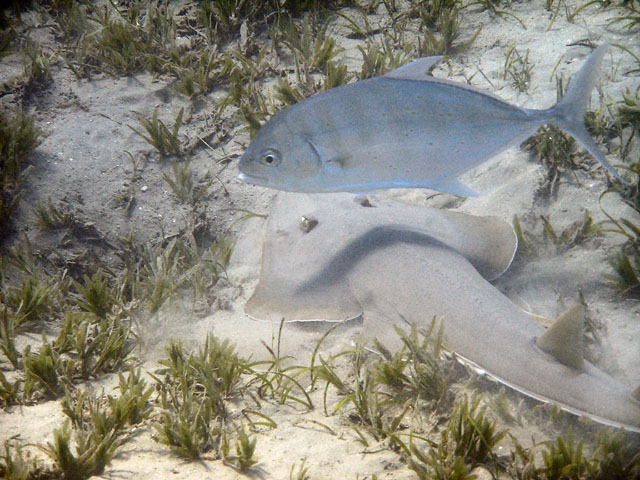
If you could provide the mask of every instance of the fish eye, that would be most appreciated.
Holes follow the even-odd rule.
[[[267,166],[271,166],[271,167],[275,166],[279,164],[281,160],[281,156],[279,152],[275,150],[271,149],[266,149],[262,154],[260,158],[260,162]]]

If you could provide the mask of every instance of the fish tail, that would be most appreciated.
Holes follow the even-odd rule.
[[[557,104],[545,112],[549,115],[549,121],[574,137],[582,147],[586,149],[607,170],[616,178],[628,184],[606,160],[604,155],[592,138],[584,125],[584,117],[592,91],[599,74],[601,63],[609,45],[605,43],[594,50],[578,73],[572,79],[567,91]]]

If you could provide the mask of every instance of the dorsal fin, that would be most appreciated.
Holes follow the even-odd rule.
[[[631,397],[636,400],[639,401],[640,401],[640,385],[634,389],[631,393]]]
[[[384,75],[385,77],[392,78],[410,80],[417,80],[421,81],[426,79],[428,71],[444,57],[441,56],[431,56],[418,59],[391,71]]]
[[[583,369],[584,365],[583,350],[583,334],[585,309],[583,305],[577,304],[562,313],[556,320],[535,342],[540,349],[556,358],[560,362],[575,369]]]

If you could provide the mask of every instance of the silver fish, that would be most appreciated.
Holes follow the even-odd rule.
[[[621,178],[607,161],[585,128],[583,118],[607,45],[602,45],[594,51],[574,78],[564,97],[549,110],[527,109],[512,105],[489,93],[463,84],[428,76],[424,73],[442,58],[438,57],[422,58],[382,76],[342,86],[311,97],[280,112],[261,128],[241,158],[239,180],[282,190],[305,192],[359,192],[398,187],[425,188],[465,196],[479,194],[458,180],[458,176],[531,136],[543,124],[552,123],[571,135],[613,175]]]

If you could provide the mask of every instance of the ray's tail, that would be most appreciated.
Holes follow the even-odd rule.
[[[600,162],[602,166],[623,183],[628,184],[606,160],[604,155],[592,138],[584,125],[584,118],[590,97],[598,76],[603,58],[609,47],[607,42],[593,51],[581,69],[572,79],[567,91],[557,104],[545,111],[549,116],[549,121],[574,137],[582,147],[586,149],[590,154]]]

